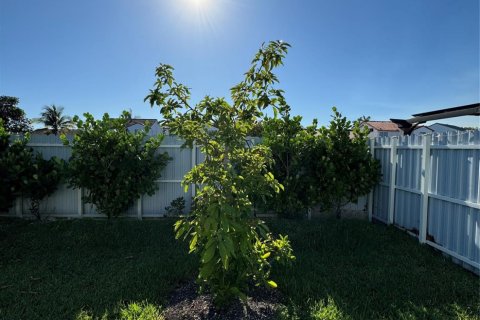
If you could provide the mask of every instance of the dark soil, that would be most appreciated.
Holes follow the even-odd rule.
[[[212,296],[209,294],[199,294],[197,285],[192,280],[176,290],[172,295],[170,302],[166,307],[163,314],[166,320],[213,320],[264,319],[275,319],[277,311],[281,305],[279,292],[276,290],[260,287],[255,288],[249,292],[247,300],[243,302],[239,299],[233,302],[229,307],[222,310],[215,309]]]

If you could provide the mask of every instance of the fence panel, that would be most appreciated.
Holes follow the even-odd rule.
[[[142,197],[143,217],[160,217],[164,216],[166,212],[165,207],[170,205],[171,201],[179,197],[185,197],[185,202],[186,210],[188,211],[191,205],[191,197],[189,193],[185,194],[182,186],[178,183],[165,183],[159,182],[158,185],[159,187],[155,194],[152,196],[145,195]]]
[[[374,188],[373,199],[373,217],[376,219],[386,223],[388,219],[388,207],[390,198],[389,189],[390,191],[391,168],[391,164],[390,139],[381,138],[374,141],[375,148],[374,151],[375,158],[377,158],[381,163],[381,182]]]
[[[385,223],[391,223],[418,236],[420,241],[432,246],[450,255],[458,262],[479,272],[480,266],[480,130],[461,132],[451,132],[430,137],[424,136],[401,137],[394,143],[394,138],[373,140],[375,158],[381,162],[383,179],[373,192],[372,216]],[[393,209],[393,219],[389,222],[389,214]],[[392,162],[397,167],[392,171]],[[422,189],[422,180],[425,184],[425,189]],[[392,161],[392,153],[396,160]],[[390,199],[392,193],[395,199]]]
[[[418,234],[420,227],[421,198],[422,195],[399,189],[395,189],[394,224],[399,226],[408,230],[416,234]]]
[[[167,165],[156,182],[159,188],[153,196],[144,195],[123,214],[132,217],[162,217],[165,213],[165,208],[173,199],[184,196],[186,204],[186,210],[190,210],[191,202],[191,192],[185,193],[180,185],[184,175],[192,168],[193,162],[192,152],[196,154],[197,163],[203,159],[198,150],[194,152],[188,148],[181,148],[184,141],[175,136],[165,136],[161,146],[157,152],[167,152],[172,159]],[[93,205],[81,202],[81,194],[79,189],[71,189],[62,184],[55,193],[40,203],[40,214],[56,217],[102,217]],[[60,138],[54,135],[46,135],[32,134],[28,144],[33,150],[41,153],[47,159],[55,156],[67,161],[71,155],[71,147],[64,146]],[[8,216],[18,216],[29,215],[30,199],[21,199],[7,212],[1,215]],[[74,137],[69,136],[69,141]]]

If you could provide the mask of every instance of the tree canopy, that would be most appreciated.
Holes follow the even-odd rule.
[[[153,195],[157,188],[156,181],[160,176],[162,170],[170,159],[166,153],[159,154],[157,150],[164,136],[157,136],[147,137],[150,127],[146,125],[145,129],[134,132],[129,132],[126,126],[132,116],[125,110],[120,117],[115,119],[106,114],[100,119],[96,119],[90,114],[84,113],[85,121],[76,116],[72,119],[79,128],[71,143],[64,134],[61,137],[65,145],[72,145],[72,154],[69,160],[68,171],[68,183],[75,188],[85,188],[83,199],[88,203],[94,204],[99,212],[109,217],[121,215],[143,194]]]
[[[49,133],[56,135],[67,132],[75,127],[75,126],[70,116],[64,115],[64,108],[53,104],[49,106],[44,106],[42,113],[40,118],[34,119],[34,121],[38,123],[42,123],[49,131]]]
[[[19,98],[15,97],[7,96],[0,96],[0,118],[6,131],[10,133],[23,133],[31,131],[32,129],[30,120],[26,118],[25,111],[18,107],[19,102]]]

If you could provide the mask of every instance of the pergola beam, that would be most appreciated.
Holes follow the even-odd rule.
[[[439,110],[416,114],[413,115],[413,118],[407,119],[389,119],[398,125],[399,129],[403,130],[405,134],[409,135],[419,124],[429,121],[470,115],[473,116],[480,116],[480,102],[472,104],[450,108],[443,109]]]

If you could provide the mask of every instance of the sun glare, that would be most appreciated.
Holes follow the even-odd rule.
[[[209,1],[205,0],[190,0],[191,4],[192,2],[194,6],[199,7],[204,7],[207,3]]]
[[[210,0],[187,0],[183,2],[185,6],[190,7],[189,9],[195,11],[207,12],[208,11],[211,9],[210,6],[211,5]]]
[[[227,1],[223,0],[172,0],[172,3],[175,3],[175,10],[178,14],[179,21],[185,25],[190,27],[194,24],[195,28],[195,32],[210,33],[218,31],[218,25],[222,23],[225,19],[225,10],[224,6]]]

